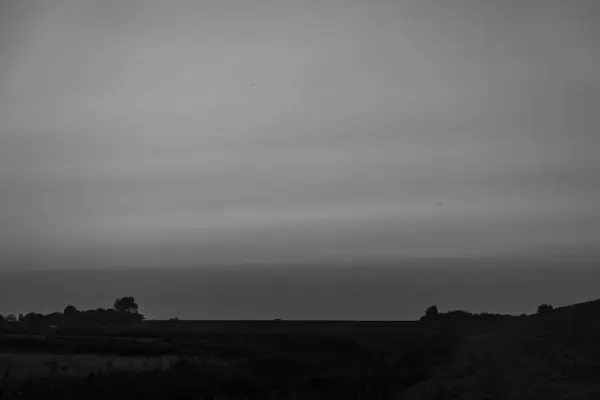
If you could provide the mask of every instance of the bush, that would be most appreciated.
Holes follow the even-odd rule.
[[[436,305],[435,305],[428,307],[425,313],[425,315],[421,317],[421,320],[433,320],[438,318],[439,317],[439,313],[438,309]]]
[[[551,305],[547,304],[543,304],[538,306],[537,313],[541,315],[547,315],[553,312],[554,311],[554,307]]]

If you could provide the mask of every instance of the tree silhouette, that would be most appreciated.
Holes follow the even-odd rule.
[[[421,320],[432,320],[438,318],[439,314],[438,307],[435,305],[432,306],[428,307],[423,317],[421,317]]]
[[[67,305],[69,306],[66,306],[63,312],[63,315],[66,317],[70,317],[77,316],[78,312],[77,308],[76,307],[72,305]]]
[[[42,324],[45,320],[45,316],[41,314],[35,313],[29,313],[24,316],[24,317],[22,321],[28,324]]]
[[[552,305],[546,304],[542,304],[538,306],[537,313],[541,315],[546,315],[550,313],[554,310],[554,307]]]
[[[115,300],[114,305],[114,309],[120,312],[123,312],[131,314],[138,314],[138,305],[135,301],[134,297],[122,297]]]

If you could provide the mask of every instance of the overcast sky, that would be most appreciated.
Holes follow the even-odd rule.
[[[568,254],[596,260],[600,246],[600,134],[598,129],[600,110],[600,7],[595,0],[329,0],[204,0],[200,1],[108,0],[0,0],[0,269],[117,268],[126,265],[168,268],[179,266],[203,268],[254,263],[289,268],[299,265],[337,265],[344,262],[387,263],[415,258],[449,260],[483,257],[488,260]]]

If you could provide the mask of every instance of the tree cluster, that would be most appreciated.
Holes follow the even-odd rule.
[[[113,308],[106,309],[100,308],[93,310],[78,310],[75,306],[71,305],[66,306],[63,312],[55,312],[45,315],[33,312],[25,315],[21,314],[17,317],[11,314],[6,317],[0,316],[0,323],[15,322],[38,326],[83,325],[113,325],[134,324],[144,321],[144,316],[138,312],[138,306],[133,297],[123,297],[117,299],[114,303]]]
[[[428,307],[424,315],[419,319],[422,321],[432,321],[453,320],[457,321],[468,320],[496,320],[501,319],[516,318],[516,316],[508,314],[485,313],[473,313],[461,310],[455,310],[444,313],[438,311],[438,307],[434,305],[429,307]]]
[[[552,305],[546,304],[542,304],[540,305],[539,305],[537,310],[537,314],[543,315],[547,315],[553,312],[554,311],[554,307]]]

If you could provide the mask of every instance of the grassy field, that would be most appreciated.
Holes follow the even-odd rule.
[[[427,377],[432,367],[448,356],[461,339],[457,335],[417,323],[371,322],[306,322],[276,321],[196,322],[177,321],[173,322],[149,322],[136,327],[89,329],[78,327],[62,327],[49,334],[13,325],[0,336],[0,374],[10,369],[9,384],[3,387],[4,397],[35,398],[44,387],[65,399],[71,387],[80,387],[74,396],[101,396],[98,387],[122,394],[123,398],[145,398],[146,389],[133,393],[134,387],[153,387],[156,393],[167,387],[187,388],[178,394],[185,397],[189,391],[198,398],[205,395],[236,399],[307,398],[387,399],[403,388]],[[125,385],[125,381],[138,383]]]
[[[429,378],[418,383],[404,392],[403,398],[407,400],[428,400],[444,398],[471,399],[542,400],[600,400],[600,302],[590,302],[561,308],[548,315],[535,315],[501,327],[480,340],[468,340],[462,343],[452,357],[436,367]]]
[[[425,400],[458,399],[542,400],[599,400],[600,393],[600,304],[593,302],[559,309],[546,316],[536,315],[497,322],[474,320],[466,321],[396,322],[242,321],[148,321],[137,326],[92,328],[65,326],[53,330],[11,325],[0,334],[0,392],[2,398],[127,399],[171,398],[188,399],[388,399]]]
[[[10,367],[10,379],[21,381],[28,378],[36,378],[54,376],[64,376],[83,377],[102,372],[107,373],[123,371],[159,371],[167,369],[172,364],[178,360],[178,356],[163,356],[159,357],[139,356],[122,356],[107,354],[67,354],[22,352],[0,353],[0,373],[4,374]]]

